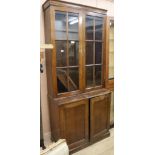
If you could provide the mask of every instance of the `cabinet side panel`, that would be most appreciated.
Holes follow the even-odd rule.
[[[114,90],[111,95],[111,104],[110,108],[111,106],[110,111],[110,125],[113,126],[114,126]]]
[[[51,9],[49,7],[46,11],[45,9],[44,15],[44,19],[45,33],[45,42],[46,44],[50,44],[51,42],[51,26],[50,21],[51,23],[50,14],[51,10],[50,12]]]
[[[46,62],[46,67],[47,81],[48,95],[52,95],[52,49],[47,49],[45,50]],[[47,44],[51,44],[51,20],[50,16],[51,16],[50,12],[50,8],[49,8],[45,10],[44,15],[45,32],[45,43]]]
[[[60,133],[59,118],[59,112],[58,105],[49,97],[50,112],[51,129],[52,139],[54,141],[56,141],[60,139]]]

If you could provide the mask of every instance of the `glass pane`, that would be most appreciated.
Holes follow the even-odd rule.
[[[103,19],[99,17],[96,17],[95,20],[95,40],[102,40],[102,31]]]
[[[65,69],[57,69],[57,83],[58,93],[68,92],[67,76],[67,70]]]
[[[95,45],[95,64],[100,64],[102,61],[101,62],[102,58],[102,42],[96,42]]]
[[[92,87],[93,85],[93,66],[86,66],[86,87]]]
[[[89,16],[86,16],[86,40],[93,40],[93,17]]]
[[[78,40],[78,27],[79,19],[78,14],[70,13],[68,15],[68,34],[69,40]]]
[[[93,44],[95,43],[91,42],[86,42],[86,64],[93,64]]]
[[[66,41],[56,41],[56,57],[57,67],[63,67],[67,65],[66,58],[66,49],[67,51],[66,46]]]
[[[79,89],[79,68],[77,67],[75,68],[69,68],[69,90],[71,91]]]
[[[110,27],[109,42],[109,78],[114,78],[114,22],[112,19],[110,22]]]
[[[64,12],[56,12],[55,17],[55,24],[56,36],[56,40],[66,40],[67,39],[66,34],[66,13]]]
[[[101,85],[101,65],[97,66],[99,65],[95,66],[95,82],[96,86]]]
[[[70,40],[79,40],[78,37],[78,33],[72,32],[68,32],[69,41]]]
[[[56,40],[66,40],[67,39],[66,34],[66,32],[55,31],[57,32],[55,32],[56,34]]]
[[[69,48],[68,46],[69,50],[69,66],[76,66],[80,63],[78,63],[79,59],[79,54],[78,56],[79,50],[79,42],[75,41],[69,41]]]

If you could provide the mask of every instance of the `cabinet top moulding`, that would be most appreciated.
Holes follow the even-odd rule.
[[[107,14],[107,10],[103,9],[90,6],[85,6],[87,5],[73,3],[60,0],[46,0],[46,1],[43,5],[43,10],[45,11],[48,7],[53,6],[66,7],[70,7],[75,8],[81,10],[81,9],[92,12],[103,14]]]

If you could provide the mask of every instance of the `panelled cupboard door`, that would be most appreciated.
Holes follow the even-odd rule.
[[[72,151],[73,148],[78,148],[88,143],[88,100],[86,99],[82,99],[84,100],[74,102],[67,104],[66,104],[61,107],[60,108],[60,120],[61,138],[65,138],[67,142],[68,146],[69,144],[69,149]]]
[[[90,99],[90,129],[90,136],[91,142],[97,141],[97,140],[101,139],[107,135],[108,137],[109,132],[110,116],[109,117],[110,109],[110,94],[106,94],[108,95],[105,95],[97,97]]]

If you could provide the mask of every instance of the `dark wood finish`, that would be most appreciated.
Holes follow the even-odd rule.
[[[82,93],[84,90],[84,83],[83,82],[85,81],[80,79],[84,79],[85,76],[83,70],[84,62],[83,58],[84,60],[83,45],[83,29],[81,28],[82,26],[83,14],[80,10],[79,17],[79,88],[81,91]]]
[[[114,89],[114,79],[109,79],[108,82],[107,89],[110,89],[112,92]]]
[[[54,98],[56,99],[49,98],[51,102],[50,101],[51,113],[51,122],[52,136],[56,142],[59,138],[65,138],[69,146],[70,150],[72,153],[89,145],[102,138],[109,136],[109,130],[108,132],[109,126],[107,125],[111,122],[109,120],[109,116],[110,96],[111,91],[104,89],[100,89],[88,92],[87,92],[74,96],[59,98]],[[96,138],[93,137],[90,139],[89,135],[92,131],[93,128],[95,128],[96,124],[101,124],[101,127],[105,126],[104,121],[105,119],[107,122],[106,130],[102,127],[99,132],[99,133],[96,132],[99,136]],[[98,119],[95,117],[98,110],[101,117],[102,118]],[[99,102],[101,107],[95,106],[98,104],[97,103],[93,101],[97,101],[98,100]]]
[[[61,138],[65,138],[69,146],[70,152],[74,152],[87,146],[102,138],[109,136],[110,118],[110,97],[111,91],[104,88],[113,88],[107,83],[108,63],[108,37],[107,39],[109,29],[107,24],[108,20],[106,14],[106,10],[98,9],[91,7],[65,2],[52,0],[48,0],[44,3],[43,7],[45,15],[45,43],[53,44],[53,50],[46,50],[46,68],[47,76],[48,98],[50,109],[50,118],[51,126],[52,140],[56,141]],[[79,68],[79,89],[70,92],[58,93],[56,69],[59,68],[59,69],[66,68],[66,69],[70,68],[68,58],[70,53],[66,52],[67,57],[66,61],[68,65],[63,67],[57,67],[56,56],[56,43],[55,20],[55,11],[60,11],[68,13],[68,12],[75,13],[79,14],[79,20],[78,24],[79,34],[79,65],[77,65]],[[85,49],[86,45],[85,26],[85,19],[86,15],[94,16],[103,17],[103,23],[102,36],[102,40],[98,40],[98,42],[102,42],[102,59],[101,63],[102,67],[101,85],[88,88],[86,88],[85,74],[86,70],[85,66],[90,66],[86,65],[85,58],[86,53]],[[68,81],[64,78],[59,75],[58,79],[62,81],[62,82],[67,88],[70,81],[72,85],[71,88],[76,88],[75,84],[69,76],[68,72],[64,72],[67,77]],[[68,15],[67,17],[66,26],[66,30],[68,30]],[[92,41],[97,41],[94,37]],[[66,49],[69,49],[69,45],[67,45]],[[66,40],[68,42],[68,36]],[[95,76],[95,73],[92,74]],[[94,60],[95,63],[95,57]]]
[[[70,3],[72,2],[67,2],[59,0],[47,0],[43,5],[43,9],[45,10],[51,6],[57,6],[64,7],[64,6],[66,7],[75,8],[80,10],[83,9],[88,12],[90,12],[90,15],[92,11],[93,12],[99,14],[106,14],[107,10],[93,7],[80,4]]]
[[[70,151],[72,151],[82,146],[82,145],[86,145],[88,142],[88,105],[88,99],[82,99],[84,100],[74,102],[67,104],[62,105],[59,110],[60,112],[60,129],[61,137],[66,139],[67,143],[69,146]]]
[[[108,132],[110,120],[109,119],[110,96],[111,92],[109,90],[103,89],[99,89],[93,91],[87,92],[74,96],[59,98],[55,98],[49,97],[50,111],[51,128],[52,134],[52,140],[56,141],[61,138],[65,138],[66,139],[69,146],[71,152],[74,152],[89,145],[102,138],[109,136],[109,130]],[[98,126],[96,125],[101,125],[101,127],[99,131],[95,130],[95,126]],[[89,133],[91,137],[91,139],[89,139],[89,138]],[[98,116],[102,117],[98,119]],[[106,121],[106,127],[104,121]],[[95,135],[93,131],[93,129],[95,131]]]
[[[48,92],[48,94],[53,94],[52,91],[53,93],[52,85],[52,80],[53,82],[52,78],[51,74],[52,76],[52,69],[53,71],[52,66],[52,50],[48,49],[45,50],[46,64],[46,68],[47,82],[48,88],[47,86]],[[44,18],[46,22],[44,23],[45,29],[45,42],[46,44],[50,44],[51,42],[51,29],[50,25],[51,27],[50,21],[51,23],[50,13],[50,9],[49,9],[45,11],[44,14]]]
[[[103,138],[106,134],[109,134],[110,120],[110,96],[108,93],[107,95],[96,97],[91,99],[90,102],[90,133],[90,138],[92,142],[96,141]]]
[[[54,8],[50,8],[50,13],[51,19],[50,21],[51,25],[50,23],[51,27],[51,35],[50,33],[51,37],[51,41],[54,47],[52,53],[51,60],[52,58],[51,66],[52,64],[52,72],[51,77],[53,74],[52,80],[53,78],[52,82],[53,82],[52,88],[53,86],[53,96],[56,97],[57,92],[58,94],[57,88],[57,84],[56,69],[56,50],[55,46],[56,48],[55,39],[55,21],[54,23],[55,19],[55,15]]]
[[[68,8],[64,6],[56,6],[51,8],[51,21],[54,21],[52,22],[51,23],[51,28],[53,33],[52,38],[52,42],[54,46],[52,57],[52,67],[53,65],[52,69],[53,71],[51,75],[55,75],[53,77],[53,96],[56,97],[69,96],[75,94],[79,92],[80,89],[81,92],[82,90],[82,84],[81,77],[83,77],[82,64],[83,62],[81,61],[83,56],[82,53],[82,30],[80,28],[82,23],[80,21],[82,20],[79,20],[79,86],[79,90],[64,93],[60,93],[58,94],[57,84],[56,73],[56,50],[55,46],[56,48],[55,39],[55,24],[54,26],[55,22],[54,23],[55,19],[55,12],[56,10],[69,12],[78,13],[79,15],[79,19],[83,18],[81,16],[81,11],[76,9],[70,8],[70,7]],[[66,24],[66,28],[68,31],[68,23],[67,21]],[[69,64],[68,59],[68,51],[67,54],[67,64]],[[68,45],[67,48],[68,50]],[[68,19],[66,20],[68,21]],[[69,84],[69,81],[68,82]]]
[[[96,16],[101,17],[103,17],[103,26],[102,33],[104,34],[102,40],[98,42],[103,42],[102,45],[102,55],[103,55],[102,60],[102,73],[103,73],[101,78],[102,84],[100,87],[104,87],[105,85],[105,78],[106,64],[107,62],[105,58],[107,57],[106,48],[103,48],[104,47],[106,47],[106,42],[103,40],[107,40],[105,31],[106,27],[106,11],[101,9],[92,8],[84,6],[78,5],[74,5],[71,3],[63,3],[63,6],[61,2],[62,1],[56,1],[48,0],[43,6],[45,13],[45,33],[46,43],[52,43],[54,47],[52,51],[52,53],[48,52],[46,58],[47,60],[48,58],[47,65],[47,77],[48,84],[50,88],[47,89],[49,89],[48,94],[53,96],[54,97],[61,97],[70,96],[76,94],[81,93],[87,90],[94,90],[95,86],[88,88],[86,88],[85,80],[85,71],[86,73],[85,66],[86,66],[85,61],[85,32],[85,19],[86,15]],[[79,32],[79,90],[71,91],[73,92],[58,93],[57,83],[56,68],[56,53],[55,32],[55,11],[71,12],[80,14],[79,15],[79,28],[78,26]],[[95,81],[94,82],[95,73],[95,67],[93,67],[93,84]],[[66,24],[66,30],[68,30],[68,23],[67,21]],[[68,86],[70,81],[66,81],[66,86]],[[68,51],[67,54],[67,65],[68,63]],[[69,76],[67,71],[67,77]],[[68,48],[68,43],[67,45],[67,50]],[[67,20],[68,22],[68,17],[67,16]],[[95,38],[92,39],[95,41]],[[93,51],[94,55],[96,54]]]
[[[111,92],[112,91],[102,88],[104,89],[99,89],[88,92],[83,93],[76,95],[75,95],[68,97],[54,98],[53,102],[54,101],[56,104],[60,106],[64,104],[75,102],[82,100],[86,98],[88,99],[96,97],[103,95],[110,94]]]
[[[52,96],[48,96],[49,107],[50,119],[51,133],[52,141],[56,141],[55,142],[59,140],[60,138],[60,128],[59,124],[60,120],[59,115],[59,108],[58,106],[54,101]]]

